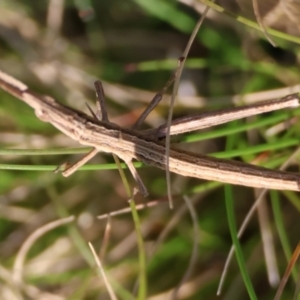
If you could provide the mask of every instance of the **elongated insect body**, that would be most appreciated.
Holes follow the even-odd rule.
[[[37,95],[29,90],[27,86],[8,75],[0,71],[0,87],[29,105],[34,109],[36,114],[42,121],[50,123],[66,135],[83,145],[90,146],[99,151],[115,154],[126,162],[136,159],[152,166],[164,169],[166,164],[165,147],[152,133],[122,128],[115,124],[105,121],[100,121],[81,112],[61,104],[49,97]],[[185,176],[259,188],[265,188],[279,190],[300,190],[300,174],[268,169],[240,162],[215,158],[186,151],[170,148],[169,167],[170,171]],[[233,112],[239,118],[255,114],[255,108],[258,113],[282,108],[299,106],[299,97],[297,93],[283,98],[237,109],[227,110],[228,119],[234,119]],[[219,114],[219,119],[223,121],[227,113],[222,112],[214,112],[210,115],[206,114],[206,121],[202,121],[202,125],[217,119]],[[175,120],[173,134],[179,133],[183,131],[178,129],[178,124]],[[184,121],[191,124],[191,130],[195,130],[194,120]],[[158,136],[162,136],[162,130],[157,128]],[[245,114],[248,109],[249,115]],[[94,150],[93,155],[98,152]]]

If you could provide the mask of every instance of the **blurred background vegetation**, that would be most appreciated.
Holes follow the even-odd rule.
[[[66,161],[76,162],[86,150],[49,125],[38,120],[31,109],[5,92],[0,90],[0,141],[1,145],[0,198],[0,299],[108,299],[107,291],[97,274],[87,242],[91,241],[99,254],[118,299],[132,299],[134,287],[140,267],[134,225],[130,211],[111,218],[108,239],[104,238],[106,221],[96,217],[128,207],[127,196],[111,156],[100,154],[89,163],[90,170],[79,171],[67,179],[50,171]],[[58,101],[87,112],[86,101],[94,108],[95,98],[93,83],[97,78],[103,81],[110,120],[124,127],[130,127],[157,91],[161,90],[174,70],[195,25],[205,6],[201,1],[184,0],[174,1],[150,0],[108,1],[82,0],[16,1],[2,0],[0,6],[0,68],[24,82],[34,91],[55,97]],[[259,9],[264,25],[273,29],[271,36],[277,47],[272,47],[258,27],[251,0],[219,0],[210,10],[192,46],[181,80],[175,111],[175,117],[194,114],[213,109],[281,97],[299,90],[300,3],[295,0],[276,0],[260,1]],[[138,195],[135,200],[137,204],[153,202],[155,206],[140,210],[140,222],[147,256],[148,299],[171,299],[170,295],[179,284],[191,259],[191,271],[187,279],[180,286],[176,299],[249,299],[248,293],[235,257],[230,265],[221,295],[217,297],[216,292],[227,255],[232,244],[224,200],[227,196],[223,185],[172,175],[172,188],[176,209],[170,210],[167,203],[165,172],[144,166],[138,170],[151,195],[146,199]],[[259,164],[276,169],[293,153],[299,143],[299,110],[274,112],[176,138],[175,142],[185,149]],[[242,251],[250,279],[258,299],[274,299],[279,281],[299,240],[299,194],[290,192],[270,192],[260,207],[258,215],[251,220],[241,240]],[[234,219],[239,226],[256,198],[257,191],[243,187],[232,187]],[[48,223],[73,214],[76,218],[76,222],[49,230],[33,241],[25,255],[20,252],[26,240]],[[149,116],[144,127],[156,127],[165,122],[168,113],[169,97],[165,97],[160,106]],[[288,280],[283,299],[292,299],[296,290],[297,272]],[[182,195],[188,195],[193,203],[197,218],[193,225]],[[163,232],[170,228],[152,255],[151,250]],[[194,245],[199,255],[190,259]],[[297,161],[289,170],[298,171]],[[19,266],[22,254],[25,262]]]

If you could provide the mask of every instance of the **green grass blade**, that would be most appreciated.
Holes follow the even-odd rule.
[[[248,274],[246,265],[244,260],[242,251],[238,237],[238,233],[236,227],[234,211],[234,205],[233,200],[232,189],[231,185],[224,185],[225,191],[225,202],[228,221],[231,236],[233,244],[235,248],[235,252],[243,280],[251,300],[255,300],[256,296],[249,274]],[[231,150],[238,142],[238,135],[230,135],[226,140],[226,150]],[[228,127],[238,127],[241,122],[239,119],[238,121],[232,122]]]
[[[227,185],[225,185],[225,198],[226,208],[228,220],[230,231],[231,237],[235,248],[235,252],[237,259],[238,264],[241,272],[241,275],[245,284],[249,296],[251,300],[255,300],[257,299],[251,280],[247,271],[242,251],[239,240],[237,237],[237,231],[235,221],[234,210],[233,199],[232,190],[231,186]]]
[[[262,31],[260,25],[255,22],[231,12],[209,0],[198,0],[198,1],[203,3],[213,9],[221,13],[223,13],[232,18],[236,21],[241,23],[251,28],[258,29],[256,30]],[[266,28],[269,34],[274,36],[285,40],[294,42],[298,44],[300,44],[300,38],[296,36],[289,35],[279,31],[270,28]]]
[[[230,135],[242,132],[253,129],[257,129],[262,127],[269,126],[288,120],[291,116],[291,114],[287,112],[283,112],[279,114],[275,114],[269,117],[265,117],[258,120],[254,122],[243,124],[239,124],[239,126],[228,126],[218,129],[207,132],[202,132],[194,134],[190,134],[180,139],[181,142],[196,142],[204,140],[216,138]],[[300,115],[300,110],[293,111],[293,115]]]
[[[177,9],[176,3],[171,1],[149,0],[133,0],[150,14],[155,16],[160,19],[170,24],[179,30],[186,33],[190,33],[196,22],[189,16],[184,12]]]
[[[283,249],[287,262],[289,262],[292,256],[292,253],[291,248],[289,244],[289,240],[287,235],[282,216],[282,209],[280,203],[279,195],[277,191],[270,191],[271,203],[275,222],[280,241],[283,248]],[[295,282],[297,282],[297,271],[294,266],[292,271],[292,275]]]
[[[142,300],[146,299],[147,291],[147,284],[146,263],[146,256],[145,252],[143,239],[141,230],[139,217],[136,209],[134,199],[133,201],[133,198],[129,200],[130,208],[131,206],[132,216],[134,221],[135,229],[137,236],[138,249],[139,257],[139,281],[138,279],[139,284],[138,293],[138,300]]]
[[[76,148],[56,148],[50,149],[52,148],[44,149],[0,149],[0,155],[32,155],[30,156],[36,155],[40,155],[38,156],[45,155],[54,155],[75,154],[83,154],[88,152],[93,148],[89,147],[78,147]]]

